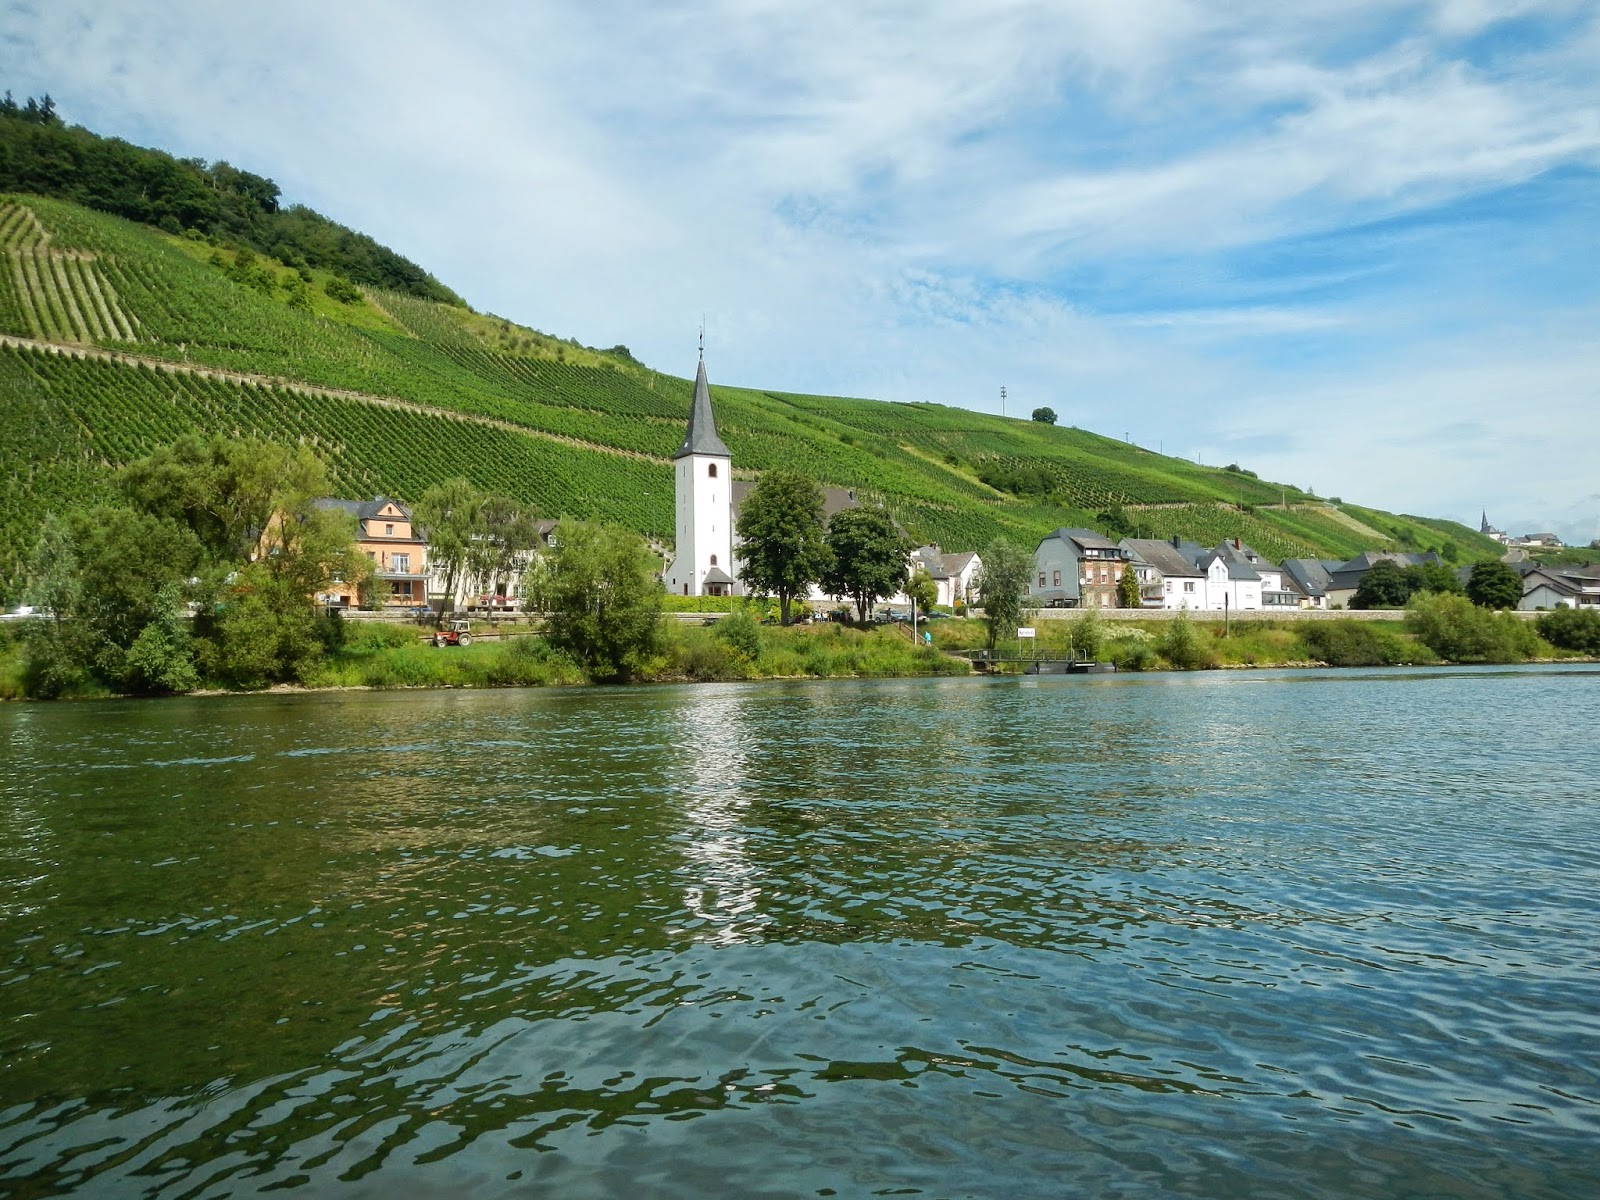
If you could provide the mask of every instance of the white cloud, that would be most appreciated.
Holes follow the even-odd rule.
[[[1558,168],[1600,169],[1600,15],[1579,1],[1385,0],[1148,0],[951,0],[791,5],[777,0],[440,8],[418,2],[237,7],[187,0],[131,8],[54,0],[0,14],[19,93],[53,90],[69,115],[98,129],[270,173],[289,195],[396,246],[483,308],[600,345],[622,342],[666,370],[687,370],[700,314],[707,313],[715,375],[731,383],[998,407],[998,386],[1009,386],[1016,412],[1046,402],[1073,422],[1187,454],[1299,444],[1254,468],[1378,502],[1438,512],[1486,486],[1530,515],[1592,491],[1575,441],[1546,432],[1594,401],[1583,335],[1540,327],[1537,262],[1499,268],[1521,282],[1515,301],[1499,297],[1502,278],[1455,272],[1450,295],[1427,301],[1427,278],[1405,279],[1407,308],[1373,290],[1388,265],[1327,256],[1294,278],[1314,299],[1252,286],[1234,262],[1280,238],[1417,213]],[[1567,24],[1554,42],[1493,42],[1508,18]],[[1522,379],[1542,391],[1525,428],[1495,409]],[[1418,460],[1403,439],[1464,426],[1450,453]],[[1346,436],[1330,412],[1358,413],[1365,440]],[[1444,345],[1474,361],[1471,372],[1438,367]],[[1100,316],[1087,293],[1116,300]]]

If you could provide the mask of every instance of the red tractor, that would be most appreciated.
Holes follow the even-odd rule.
[[[432,639],[434,647],[453,646],[469,647],[472,639],[470,621],[463,619],[452,619],[446,626],[435,632]]]

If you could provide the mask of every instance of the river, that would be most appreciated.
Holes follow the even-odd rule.
[[[342,693],[0,707],[0,1193],[18,1196],[653,1197],[1575,1197],[1600,1195],[1599,668],[1545,668],[1268,672],[1113,677],[810,682],[529,691]]]

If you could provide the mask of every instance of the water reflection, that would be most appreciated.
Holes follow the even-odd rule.
[[[757,910],[762,891],[747,851],[746,814],[754,784],[750,777],[747,748],[759,744],[771,735],[771,727],[751,728],[752,714],[764,701],[742,689],[717,689],[704,698],[680,707],[672,739],[679,753],[672,793],[678,797],[686,827],[682,836],[686,880],[683,886],[683,904],[690,918],[685,926],[696,940],[725,945],[756,939],[768,919]]]
[[[1158,679],[963,681],[321,697],[0,710],[13,760],[0,780],[0,895],[28,905],[0,916],[0,1192],[212,1195],[278,1188],[292,1193],[442,1195],[1062,1194],[1578,1196],[1600,1192],[1589,1148],[1600,1133],[1591,910],[1600,860],[1588,797],[1600,760],[1572,715],[1592,709],[1600,673],[1525,672],[1476,683],[1471,673]]]

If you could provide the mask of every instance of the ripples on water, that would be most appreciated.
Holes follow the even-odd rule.
[[[1600,1194],[1600,1020],[1597,1009],[1594,713],[1600,672],[1541,669],[1498,672],[1251,673],[1191,677],[761,685],[604,691],[374,694],[22,707],[0,710],[0,1193],[41,1195],[634,1196],[1082,1195],[1579,1197]]]

